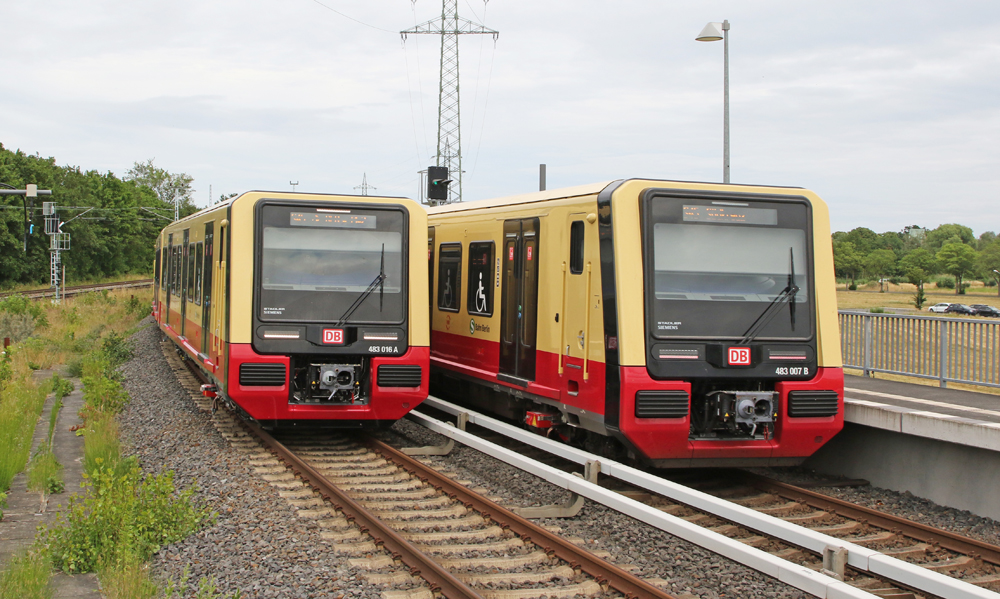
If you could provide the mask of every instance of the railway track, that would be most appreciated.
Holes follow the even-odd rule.
[[[356,566],[369,568],[368,581],[403,589],[383,593],[384,599],[413,599],[436,596],[455,598],[526,599],[537,597],[642,597],[669,599],[673,596],[542,527],[507,510],[490,499],[380,441],[359,435],[285,435],[279,440],[257,426],[220,410],[212,416],[217,428],[235,449],[244,452],[250,465],[305,517],[316,519],[326,531],[322,536]],[[208,413],[213,412],[210,403],[199,395],[200,373],[187,369],[168,343],[163,343],[164,354],[193,399]]]
[[[236,449],[247,452],[249,464],[306,517],[319,519],[327,540],[353,564],[370,569],[369,581],[405,589],[386,593],[386,599],[401,599],[432,596],[517,598],[539,596],[670,597],[661,590],[502,507],[498,503],[450,479],[455,476],[414,459],[372,438],[288,435],[279,439],[240,419],[214,416],[217,427]],[[748,473],[728,471],[715,476],[685,480],[686,485],[785,522],[867,548],[990,591],[1000,587],[1000,548]],[[823,555],[710,512],[603,476],[602,485],[628,498],[803,567],[833,576],[872,596],[903,599],[940,596],[981,597],[997,594],[935,593],[848,566],[846,555]],[[211,404],[198,394],[199,383],[167,343],[163,347],[192,396],[208,412]],[[524,451],[552,465],[553,459],[533,448]],[[493,433],[492,440],[514,446]]]
[[[126,288],[139,288],[153,286],[154,279],[141,279],[137,280],[65,287],[60,289],[59,294],[66,297],[95,291],[121,289]],[[40,299],[55,296],[56,291],[52,288],[34,290],[13,292],[6,292],[0,293],[0,298],[7,297],[13,295],[21,295],[31,299]]]
[[[1000,547],[945,530],[935,528],[743,471],[726,471],[709,473],[688,472],[675,477],[682,485],[701,491],[686,496],[705,494],[766,516],[761,518],[733,518],[735,510],[714,512],[711,500],[687,503],[637,484],[629,484],[613,477],[601,476],[598,484],[627,498],[749,546],[816,571],[823,571],[873,595],[900,599],[938,596],[955,597],[1000,597]],[[917,576],[902,581],[850,566],[847,551],[819,551],[789,542],[788,537],[809,537],[808,531],[815,533],[813,537],[828,537],[834,550],[840,545],[854,549],[873,550],[906,563],[890,568],[898,573],[913,565],[944,576]],[[505,425],[486,429],[476,427],[475,436],[565,471],[576,470],[584,458],[564,461],[541,447],[553,443],[543,439],[536,445],[527,431],[521,437],[523,443],[502,432]],[[774,530],[790,530],[789,524],[807,531],[797,535],[773,534]],[[485,422],[490,419],[475,414],[471,422]],[[454,407],[449,413],[463,413],[465,408]],[[766,523],[764,519],[779,521],[774,525]],[[613,463],[605,462],[609,471],[614,468]],[[945,575],[957,582],[951,585]],[[636,477],[651,475],[636,472]]]

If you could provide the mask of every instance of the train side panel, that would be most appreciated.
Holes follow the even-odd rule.
[[[657,466],[798,464],[843,427],[843,375],[840,361],[828,212],[824,203],[811,192],[798,189],[634,180],[430,209],[431,236],[432,364],[444,385],[484,408],[522,420],[539,431],[594,447],[607,447],[602,439],[616,439],[627,453]],[[705,364],[696,378],[667,376],[655,353],[662,345],[652,332],[646,293],[649,224],[644,230],[643,211],[651,192],[684,196],[711,208],[711,197],[748,198],[749,203],[721,202],[742,206],[766,200],[768,206],[798,205],[810,215],[801,235],[811,235],[808,267],[799,255],[800,279],[806,271],[808,300],[815,324],[813,338],[801,340],[803,359],[816,359],[787,378],[775,373],[790,372],[781,365],[763,379],[739,378],[740,372]],[[721,434],[698,428],[706,413],[695,408],[706,392],[715,401],[732,395],[736,402],[754,398],[774,414],[743,417],[737,429],[727,412],[729,432],[713,424]],[[485,277],[492,278],[492,310],[487,316],[477,305],[481,268],[474,262],[484,242],[497,250]],[[782,353],[781,339],[751,347],[757,372],[770,367],[760,352]],[[708,340],[685,350],[704,361],[706,351],[722,351],[739,343]],[[649,398],[687,398],[682,410],[677,405],[662,413],[649,409]],[[816,398],[827,405],[812,418],[802,407]],[[528,367],[509,356],[525,349],[532,362]],[[537,275],[537,299],[524,293]],[[765,301],[759,305],[776,314],[777,310]],[[744,335],[745,326],[728,334]],[[524,333],[524,322],[535,330]],[[754,248],[732,248],[744,253]],[[830,413],[830,392],[835,413]]]
[[[426,398],[428,386],[429,338],[426,287],[412,282],[426,280],[426,264],[420,259],[427,214],[415,203],[405,199],[250,192],[218,207],[204,210],[165,228],[159,239],[158,286],[153,310],[162,331],[216,383],[213,392],[236,404],[251,417],[271,425],[305,421],[341,426],[362,426],[395,421]],[[308,215],[315,222],[277,238],[277,244],[295,244],[294,237],[308,237],[321,246],[335,244],[337,235],[364,240],[366,228],[373,228],[380,217],[396,213],[407,229],[392,236],[376,233],[380,239],[403,240],[405,252],[391,248],[401,270],[384,279],[378,291],[372,286],[358,301],[380,302],[386,286],[404,301],[401,324],[390,328],[376,323],[359,328],[351,324],[278,322],[269,326],[262,309],[255,318],[255,297],[262,293],[260,283],[262,225],[258,223],[261,207],[267,204]],[[346,233],[318,222],[330,214],[352,212],[338,208],[341,204],[355,207],[355,213],[373,205],[385,205],[385,210],[359,218]],[[328,348],[315,332],[334,327],[350,338]],[[353,387],[325,380],[326,373],[361,377]],[[315,293],[297,305],[308,307],[325,302],[323,293]],[[297,343],[287,335],[267,335],[266,330],[297,330]],[[331,402],[322,402],[325,386],[317,391],[315,384],[329,385]],[[323,264],[302,276],[325,272],[334,266]],[[307,369],[314,388],[302,391]],[[286,252],[300,253],[308,260],[310,252],[290,247]],[[384,242],[381,251],[383,273],[386,254]],[[282,289],[295,287],[275,284],[269,288]],[[379,274],[376,253],[374,274]],[[332,363],[347,361],[342,367]],[[281,344],[288,339],[287,351]]]

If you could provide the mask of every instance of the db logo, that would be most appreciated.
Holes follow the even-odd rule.
[[[340,345],[344,343],[344,331],[341,329],[323,329],[322,340],[323,344],[333,344]]]
[[[730,347],[728,350],[728,364],[731,366],[747,366],[751,365],[751,351],[749,347]]]

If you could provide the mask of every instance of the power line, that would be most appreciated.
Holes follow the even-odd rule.
[[[367,27],[388,33],[396,33],[393,31],[387,30],[361,21],[343,13],[317,0],[311,0],[315,3],[328,10],[357,23]]]
[[[458,184],[448,187],[449,198],[444,203],[460,202],[462,198],[462,159],[461,150],[459,52],[458,39],[460,35],[473,34],[490,34],[496,39],[500,32],[463,18],[458,15],[457,0],[442,0],[442,12],[439,19],[433,19],[400,32],[404,40],[408,34],[425,34],[440,35],[441,39],[437,150],[435,158],[436,165],[447,167],[449,174]]]

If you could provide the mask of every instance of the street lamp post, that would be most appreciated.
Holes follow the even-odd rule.
[[[992,272],[996,274],[998,285],[998,296],[1000,296],[1000,272],[996,269],[992,269]]]
[[[729,67],[728,34],[730,27],[728,20],[721,22],[709,22],[695,40],[709,42],[723,40],[724,44],[724,147],[723,170],[723,183],[730,183],[730,159],[729,106]]]

